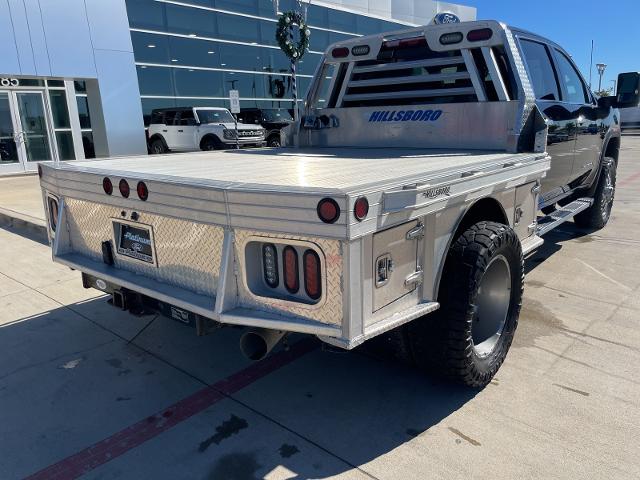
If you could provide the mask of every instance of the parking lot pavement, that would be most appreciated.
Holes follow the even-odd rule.
[[[79,274],[51,262],[49,248],[10,229],[0,229],[0,477],[123,479],[277,479],[334,478],[347,479],[568,478],[639,479],[640,473],[637,439],[640,435],[640,330],[638,320],[640,313],[640,163],[640,137],[624,137],[619,168],[617,198],[610,224],[601,231],[586,234],[569,223],[547,237],[545,245],[527,261],[527,278],[523,310],[512,350],[494,381],[480,392],[442,383],[385,356],[382,351],[370,348],[348,353],[325,351],[314,339],[295,337],[289,350],[281,350],[262,363],[250,364],[238,352],[239,329],[228,328],[200,338],[187,327],[156,316],[135,317],[112,308],[99,292],[82,289]]]

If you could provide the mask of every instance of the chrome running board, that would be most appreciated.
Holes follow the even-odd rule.
[[[541,237],[561,224],[569,220],[579,213],[590,207],[593,203],[593,198],[580,198],[542,218],[538,222],[536,234]]]

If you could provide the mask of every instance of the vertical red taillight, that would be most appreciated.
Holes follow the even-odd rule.
[[[305,290],[307,294],[311,299],[316,300],[320,298],[322,294],[321,271],[320,259],[318,255],[315,251],[309,249],[305,252],[303,257],[304,273]]]
[[[283,251],[283,264],[284,284],[288,292],[293,294],[297,293],[299,289],[298,260],[298,255],[295,249],[290,246],[286,246]]]

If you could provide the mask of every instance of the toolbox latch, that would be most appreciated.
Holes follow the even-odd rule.
[[[407,232],[406,237],[407,240],[415,240],[423,238],[425,234],[425,227],[423,223],[418,223],[418,224]]]

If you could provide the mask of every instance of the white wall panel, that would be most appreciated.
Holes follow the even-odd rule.
[[[147,152],[137,75],[134,63],[133,53],[110,50],[96,50],[95,55],[98,74],[98,81],[104,119],[104,124],[107,136],[109,155],[114,156],[118,155],[143,154]]]
[[[5,75],[20,75],[20,67],[13,29],[8,0],[0,0],[0,76]]]
[[[31,43],[29,28],[24,4],[22,0],[9,0],[9,5],[16,48],[17,48],[20,66],[20,73],[24,75],[36,75],[36,71],[32,46]]]
[[[133,52],[125,1],[103,0],[86,0],[86,10],[94,49],[117,50],[129,52]]]
[[[24,0],[24,4],[29,28],[33,58],[35,66],[35,74],[39,76],[51,76],[51,68],[49,60],[47,44],[42,22],[39,0]]]
[[[93,48],[86,13],[84,0],[40,0],[43,24],[47,42],[52,74],[56,76],[71,77],[96,77],[96,70],[93,55]],[[114,0],[106,0],[110,2]]]

